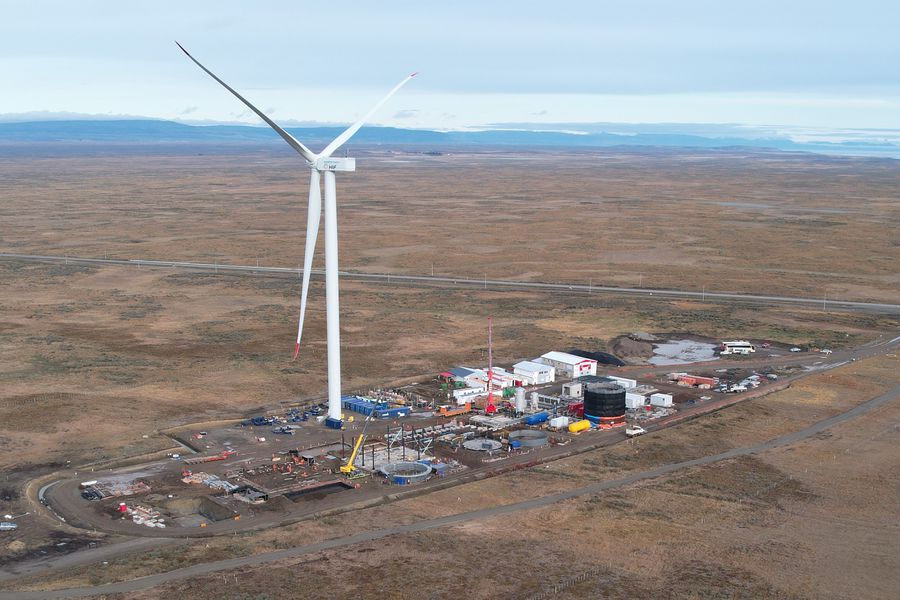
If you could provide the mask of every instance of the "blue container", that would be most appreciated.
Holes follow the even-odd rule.
[[[525,418],[525,424],[533,426],[545,422],[549,419],[549,414],[545,411],[544,411],[530,415]]]
[[[517,440],[511,440],[509,443],[510,447],[513,448],[517,449],[521,447],[521,441]]]
[[[398,408],[393,408],[378,410],[376,412],[376,417],[380,419],[386,419],[407,416],[411,410],[407,407],[396,407]]]
[[[329,417],[325,419],[325,423],[326,427],[333,429],[341,429],[342,425],[342,419],[334,419]]]

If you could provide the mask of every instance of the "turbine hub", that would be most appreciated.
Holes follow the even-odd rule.
[[[319,158],[315,159],[314,168],[319,171],[331,171],[350,172],[355,171],[355,158],[333,158],[329,157],[325,158]]]

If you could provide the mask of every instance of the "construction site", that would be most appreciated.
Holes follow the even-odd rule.
[[[384,498],[389,487],[405,493],[420,493],[553,460],[638,436],[694,414],[700,414],[776,388],[781,379],[805,372],[796,362],[808,363],[818,355],[805,352],[799,357],[765,343],[772,366],[749,369],[722,344],[713,360],[696,364],[692,372],[672,371],[668,366],[614,367],[585,356],[555,351],[515,364],[508,370],[493,363],[490,343],[486,368],[454,367],[430,378],[392,389],[373,389],[342,397],[340,427],[325,422],[326,404],[306,403],[202,429],[187,427],[168,433],[185,451],[169,454],[164,460],[91,474],[89,479],[59,481],[43,493],[42,500],[68,522],[131,535],[206,535],[265,525],[277,515],[300,518]]]

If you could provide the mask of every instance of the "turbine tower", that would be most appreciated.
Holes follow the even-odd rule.
[[[293,358],[298,356],[303,328],[310,276],[322,209],[320,179],[324,179],[325,203],[325,258],[328,384],[328,417],[325,424],[334,428],[341,428],[340,336],[339,313],[338,246],[335,172],[355,172],[355,158],[332,158],[332,154],[352,137],[380,107],[417,73],[410,74],[398,84],[363,117],[349,127],[331,142],[318,154],[314,153],[198,61],[176,41],[178,46],[186,56],[263,120],[289,145],[305,159],[310,172],[310,183],[300,311],[297,338]]]

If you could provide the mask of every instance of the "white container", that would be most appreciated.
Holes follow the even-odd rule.
[[[646,403],[646,398],[642,395],[629,392],[626,392],[625,405],[627,409],[638,409],[644,407]]]
[[[669,407],[673,406],[673,397],[669,394],[655,393],[650,396],[650,403],[652,406],[665,407]]]
[[[564,429],[568,427],[570,420],[570,418],[566,416],[559,416],[561,417],[556,417],[549,420],[549,427],[556,429]]]
[[[637,382],[636,380],[619,377],[613,376],[608,376],[608,378],[612,380],[619,385],[626,389],[631,389],[637,387]]]

